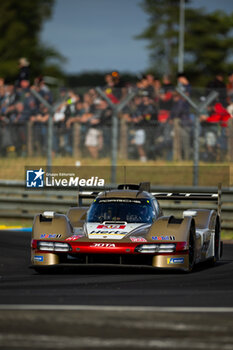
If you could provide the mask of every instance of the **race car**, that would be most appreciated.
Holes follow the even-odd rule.
[[[79,198],[84,197],[95,198],[90,206],[71,207],[66,215],[48,211],[42,213],[35,216],[32,230],[31,253],[31,265],[37,272],[44,272],[50,267],[90,264],[118,264],[148,266],[163,269],[178,269],[191,272],[195,264],[209,260],[212,264],[220,259],[222,245],[220,240],[221,222],[220,218],[221,212],[221,190],[214,194],[192,193],[150,193],[150,183],[142,183],[138,185],[132,184],[120,184],[117,189],[107,190],[99,193],[79,194]],[[216,202],[217,206],[215,209],[191,209],[183,211],[183,216],[178,218],[172,215],[164,216],[159,202],[166,200],[181,201],[209,201]]]

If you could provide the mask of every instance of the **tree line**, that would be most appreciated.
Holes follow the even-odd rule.
[[[45,21],[51,18],[56,0],[9,0],[0,2],[0,76],[14,81],[18,72],[18,61],[21,56],[27,57],[31,64],[31,76],[46,75],[61,77],[72,84],[99,85],[104,81],[105,72],[96,72],[67,75],[61,67],[66,58],[54,48],[41,42],[39,34]],[[232,55],[233,51],[233,37],[232,33],[233,21],[233,13],[226,13],[222,11],[207,12],[204,8],[197,8],[193,7],[194,0],[186,0],[185,21],[185,72],[195,84],[205,84],[214,75],[233,71]],[[179,6],[180,0],[143,0],[140,6],[148,15],[148,26],[133,39],[138,40],[144,40],[148,43],[147,47],[150,57],[150,64],[145,74],[150,72],[159,77],[165,73],[175,77],[177,71],[179,16]],[[126,74],[129,79],[135,80],[137,76]]]

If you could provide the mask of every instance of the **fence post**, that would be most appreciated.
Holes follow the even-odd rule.
[[[73,126],[73,156],[78,159],[79,159],[81,155],[80,144],[80,128],[81,130],[80,124],[76,122]]]
[[[201,104],[197,104],[187,95],[185,93],[181,88],[177,87],[176,90],[194,109],[196,112],[194,127],[194,145],[193,166],[193,184],[194,186],[198,186],[199,176],[199,143],[200,121],[200,116],[206,109],[216,98],[218,96],[218,92],[214,91],[211,92],[205,99]]]
[[[32,136],[33,123],[30,121],[28,121],[27,124],[27,156],[31,157],[33,154]]]
[[[134,89],[136,90],[130,92],[128,96],[122,101],[118,104],[114,104],[101,88],[97,87],[96,90],[102,98],[104,98],[113,111],[112,116],[112,140],[111,161],[111,182],[112,184],[116,184],[116,175],[117,177],[116,170],[117,165],[118,145],[118,116],[119,114],[122,110],[133,98],[136,94],[138,89]]]
[[[180,121],[177,117],[176,119],[175,117],[173,127],[174,127],[173,132],[174,132],[173,141],[173,161],[180,161],[182,157],[181,156],[181,143],[180,126]]]
[[[55,112],[60,105],[64,103],[64,101],[58,103],[54,105],[53,106],[49,104],[47,100],[42,97],[39,92],[37,92],[34,88],[30,88],[32,89],[30,90],[33,96],[37,98],[47,109],[48,107],[49,117],[47,125],[47,171],[50,172],[51,172],[52,166],[52,157],[53,139],[53,116]]]
[[[120,158],[125,160],[128,159],[128,127],[125,119],[122,117],[120,120],[120,143],[119,156]]]
[[[227,155],[227,159],[229,162],[233,162],[233,119],[229,119],[228,124],[227,130],[227,134],[228,140],[227,139],[228,146]]]

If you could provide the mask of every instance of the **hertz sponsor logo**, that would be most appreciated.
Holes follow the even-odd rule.
[[[117,231],[103,231],[101,230],[95,231],[96,230],[92,231],[91,230],[90,235],[95,234],[110,235],[122,235],[127,234],[127,232]]]

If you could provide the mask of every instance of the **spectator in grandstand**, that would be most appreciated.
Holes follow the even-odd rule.
[[[103,132],[102,130],[103,124],[102,124],[107,116],[106,114],[107,106],[107,102],[103,100],[100,99],[97,103],[96,101],[96,106],[95,110],[90,116],[88,120],[89,128],[86,135],[85,140],[85,145],[87,148],[92,158],[96,159],[99,157],[100,153],[103,148]]]
[[[8,107],[14,106],[14,105],[16,102],[16,94],[15,89],[13,84],[10,84],[5,86],[5,97],[2,106],[3,110],[4,108],[4,113],[10,108]]]
[[[158,137],[157,130],[158,132],[158,112],[153,100],[147,96],[143,96],[142,99],[142,114],[143,118],[139,124],[138,125],[142,126],[145,132],[146,141],[145,142],[145,147],[147,158],[151,158],[154,159],[155,157],[154,151],[156,138]]]
[[[137,83],[137,87],[139,88],[139,95],[142,96],[147,96],[151,98],[153,98],[155,97],[155,93],[154,86],[150,85],[149,81],[151,81],[152,80],[148,80],[146,76],[143,76],[141,80]]]
[[[190,95],[191,91],[191,85],[188,79],[186,74],[184,72],[182,73],[178,73],[177,76],[177,85],[185,94]]]
[[[66,128],[69,129],[71,128],[74,123],[79,122],[81,121],[81,117],[84,113],[83,102],[80,97],[80,100],[75,103],[75,110],[73,111],[72,112],[69,118],[67,119],[66,124]]]
[[[124,88],[124,86],[121,81],[119,73],[116,71],[115,71],[110,74],[105,75],[105,80],[106,84],[104,88],[104,90],[107,96],[111,101],[111,102],[115,104],[119,103],[123,93],[123,91],[125,95]]]
[[[17,102],[15,106],[15,110],[10,116],[10,121],[12,124],[12,135],[13,143],[15,147],[17,155],[22,156],[24,156],[26,151],[26,136],[27,138],[26,130],[27,132],[26,124],[29,120],[30,115],[29,115],[28,111],[26,111],[23,103],[21,102]]]
[[[172,105],[173,98],[174,86],[171,81],[170,77],[168,75],[164,75],[162,79],[162,85],[160,90],[159,99],[159,113],[158,118],[159,122],[164,123],[165,123],[170,116],[170,112]]]
[[[228,75],[228,81],[226,86],[227,90],[227,103],[230,104],[232,103],[233,99],[233,72],[230,72]]]
[[[98,104],[97,106],[97,110],[99,114],[100,121],[99,125],[99,129],[101,130],[103,138],[103,146],[101,150],[100,156],[105,157],[110,155],[111,145],[111,138],[112,132],[111,128],[112,122],[112,111],[105,99],[101,99]]]
[[[49,112],[47,106],[46,108],[43,104],[39,104],[39,109],[37,114],[30,117],[30,121],[33,125],[33,151],[34,151],[36,155],[41,155],[45,156],[46,155],[47,145],[47,124],[49,117]]]
[[[18,88],[21,84],[21,81],[24,80],[30,81],[30,70],[29,65],[30,67],[30,62],[24,57],[23,57],[19,59],[19,73],[16,81],[16,85]]]
[[[154,83],[154,87],[155,95],[154,100],[157,108],[159,108],[160,97],[161,91],[161,82],[159,78],[157,77],[155,77]]]
[[[146,76],[147,84],[148,84],[146,89],[148,92],[148,96],[153,99],[155,98],[155,77],[151,74],[147,74]]]
[[[231,117],[231,116],[221,103],[216,101],[207,108],[207,113],[202,115],[200,118],[204,132],[206,151],[204,158],[205,160],[214,161],[219,157],[221,161],[226,152],[227,148],[227,143],[226,132],[227,122]],[[219,133],[219,127],[221,128]]]
[[[75,106],[79,99],[79,96],[75,92],[71,90],[67,92],[67,89],[61,89],[60,94],[60,102],[61,102],[54,115],[54,120],[55,128],[56,132],[54,140],[54,145],[55,151],[64,155],[68,153],[68,154],[72,154],[72,141],[71,132],[66,127],[68,119],[74,114],[76,109]]]
[[[191,137],[191,129],[192,123],[190,117],[189,107],[186,101],[176,92],[174,92],[173,95],[173,100],[170,117],[172,122],[174,119],[178,119],[179,121],[181,137],[180,140],[181,144],[182,156],[184,160],[189,160],[191,155],[191,145],[190,141]]]
[[[9,123],[9,119],[6,114],[6,113],[8,106],[9,101],[8,99],[7,86],[4,85],[4,79],[0,77],[0,155],[2,156],[6,156],[8,148],[13,145],[13,142],[11,136],[11,131]]]
[[[222,73],[220,72],[216,74],[214,80],[210,81],[207,85],[207,93],[211,93],[209,92],[214,91],[218,92],[218,99],[221,104],[225,107],[227,106],[227,92],[226,85],[224,82],[224,77]]]
[[[139,158],[142,162],[146,162],[147,160],[146,149],[145,151],[146,135],[145,130],[142,126],[143,122],[143,115],[144,109],[143,100],[141,96],[139,95],[134,98],[127,108],[124,109],[124,113],[123,116],[129,125],[130,144],[136,146],[137,151]]]
[[[30,82],[27,80],[21,80],[20,85],[20,86],[16,88],[16,101],[18,102],[22,102],[24,105],[25,103],[25,108],[27,108],[30,100],[34,99],[30,91]]]
[[[233,119],[233,95],[228,97],[230,97],[230,102],[228,106],[227,107],[227,111],[231,116]]]
[[[34,81],[34,87],[38,88],[37,89],[37,93],[38,91],[42,97],[50,104],[52,104],[53,100],[53,96],[51,91],[47,85],[46,84],[44,80],[43,76],[38,76]]]
[[[121,74],[117,71],[113,71],[111,74],[113,78],[114,88],[114,94],[118,100],[119,101],[123,99],[126,95],[127,94],[127,90],[125,84],[125,83],[120,75]]]

